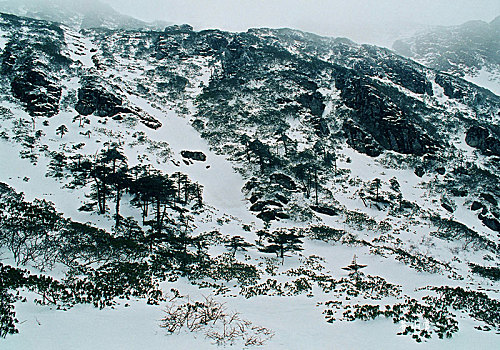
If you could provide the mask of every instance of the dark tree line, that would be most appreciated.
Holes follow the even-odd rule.
[[[118,145],[112,144],[92,157],[78,157],[68,166],[73,176],[72,184],[76,187],[91,185],[91,197],[94,201],[100,214],[108,213],[108,200],[113,199],[115,206],[114,210],[115,226],[119,226],[121,218],[120,210],[123,194],[128,194],[132,197],[130,203],[141,211],[143,224],[148,224],[157,235],[161,235],[169,219],[167,213],[170,208],[178,211],[181,206],[195,205],[202,206],[202,186],[196,183],[191,182],[186,175],[178,172],[171,175],[164,174],[146,165],[140,165],[133,167],[128,166],[127,158]],[[155,219],[147,220],[152,215]]]
[[[271,233],[264,230],[257,231],[257,235],[259,239],[257,243],[259,247],[259,251],[267,253],[273,253],[275,254],[284,261],[286,251],[287,252],[300,251],[304,249],[300,246],[303,244],[302,239],[305,236],[294,229],[287,229],[283,228],[274,231]]]
[[[312,148],[308,148],[301,150],[297,150],[297,143],[286,135],[287,134],[281,129],[276,132],[276,144],[274,148],[258,139],[252,139],[245,134],[240,137],[240,141],[244,147],[244,156],[249,163],[254,163],[258,164],[262,174],[271,172],[277,168],[287,166],[289,172],[294,178],[300,184],[306,198],[313,198],[317,206],[319,203],[319,199],[322,188],[322,180],[326,174],[325,169],[332,169],[334,174],[337,175],[337,157],[334,150],[329,150],[324,141],[320,140],[316,142]],[[284,149],[284,154],[280,155],[279,148]]]

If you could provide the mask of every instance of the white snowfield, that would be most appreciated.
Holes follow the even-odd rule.
[[[20,333],[1,340],[2,349],[103,349],[207,349],[218,348],[201,334],[184,333],[169,335],[159,326],[165,305],[147,305],[144,300],[120,300],[117,306],[100,310],[89,305],[78,305],[66,311],[38,306],[31,302],[15,304]],[[318,293],[319,297],[309,298],[304,295],[293,297],[260,296],[246,299],[241,296],[234,298],[216,297],[222,302],[256,324],[271,328],[276,334],[262,349],[385,349],[494,349],[498,343],[498,336],[491,332],[478,332],[472,327],[473,322],[466,318],[460,320],[460,331],[449,340],[432,339],[423,344],[417,344],[411,338],[395,335],[402,326],[381,318],[368,322],[360,321],[327,323],[316,304],[329,299],[327,294]],[[176,167],[167,162],[164,170],[180,170],[205,187],[204,198],[207,205],[217,208],[218,212],[229,214],[246,223],[259,221],[248,212],[241,190],[244,182],[240,175],[232,170],[232,164],[222,156],[213,154],[206,143],[185,119],[170,111],[166,113],[151,107],[142,99],[129,96],[131,100],[149,113],[160,119],[164,126],[153,132],[140,124],[133,130],[146,132],[151,140],[166,140],[179,161],[179,152],[184,149],[201,150],[207,155],[207,162]],[[77,221],[90,221],[102,227],[111,228],[111,220],[92,214],[77,211],[80,202],[85,199],[81,191],[62,189],[60,183],[45,175],[45,162],[42,156],[35,167],[26,160],[19,158],[17,146],[5,141],[0,141],[0,180],[25,193],[27,199],[44,198],[54,202],[58,210]],[[382,276],[392,283],[403,285],[405,292],[411,294],[414,289],[423,286],[449,284],[449,280],[441,275],[416,272],[398,261],[371,255],[367,249],[358,247],[334,246],[316,241],[306,241],[302,255],[307,256],[312,254],[324,257],[328,268],[336,278],[348,275],[341,268],[349,263],[355,253],[360,261],[368,265],[365,273]],[[62,113],[50,120],[51,129],[45,131],[48,142],[58,143],[62,142],[54,133],[57,125],[66,123],[71,131],[61,139],[69,145],[88,140],[78,133],[78,127],[67,120],[71,115]],[[384,170],[375,164],[371,158],[345,148],[345,154],[352,159],[350,169],[364,179],[370,179]],[[388,171],[382,179],[399,176],[405,197],[425,202],[422,189],[418,188],[418,178],[410,171]],[[165,292],[174,287],[194,299],[208,294],[208,290],[200,290],[182,279],[178,282],[165,285]],[[218,227],[230,234],[247,235],[238,224]],[[88,146],[90,155],[98,150],[104,140],[95,145],[93,136]],[[286,258],[285,267],[297,266],[297,257]],[[216,222],[200,224],[200,229],[218,228]],[[334,227],[340,224],[330,217],[321,215],[327,223]],[[354,203],[346,198],[343,204],[354,207],[362,205],[359,200]],[[110,120],[106,127],[113,129],[121,127]],[[452,281],[467,287],[468,281]],[[131,161],[135,156],[130,149],[127,154]],[[22,118],[24,113],[18,110],[15,115]],[[283,226],[297,226],[292,221]],[[420,240],[418,231],[413,239]]]
[[[52,150],[72,152],[72,146],[85,143],[79,152],[88,155],[97,154],[107,143],[121,141],[130,166],[137,165],[146,154],[146,162],[167,173],[181,171],[203,186],[203,199],[208,213],[197,216],[196,232],[208,232],[215,229],[226,235],[240,235],[253,243],[256,237],[242,228],[243,224],[250,225],[254,232],[264,225],[248,209],[249,205],[242,192],[245,180],[226,157],[215,153],[208,144],[190,124],[189,118],[180,115],[168,106],[154,106],[143,98],[127,92],[128,101],[161,122],[162,126],[155,131],[136,121],[116,121],[108,118],[105,124],[97,117],[89,116],[90,124],[83,127],[72,121],[76,111],[67,109],[50,119],[39,142]],[[480,323],[465,314],[458,314],[460,331],[450,339],[441,340],[436,337],[418,344],[409,336],[397,336],[402,326],[382,317],[368,321],[326,323],[321,305],[334,297],[314,286],[313,296],[258,296],[247,299],[236,293],[213,297],[253,323],[270,329],[276,334],[260,348],[282,350],[323,349],[327,350],[390,349],[462,349],[487,350],[500,348],[500,338],[494,331],[484,332],[473,328]],[[26,293],[29,302],[16,302],[19,334],[0,339],[0,350],[117,350],[214,349],[219,347],[202,334],[185,332],[170,335],[160,324],[167,303],[148,305],[145,300],[118,300],[117,305],[100,310],[90,305],[77,305],[65,311],[34,304],[32,294]],[[300,266],[302,258],[314,255],[324,258],[323,264],[334,278],[347,277],[347,272],[341,269],[349,264],[356,253],[360,264],[367,264],[364,274],[382,277],[391,283],[402,286],[403,293],[415,297],[422,295],[416,288],[445,285],[484,290],[491,297],[499,299],[498,283],[483,278],[467,276],[462,280],[450,279],[444,274],[419,272],[391,256],[373,255],[368,247],[327,243],[320,241],[305,239],[303,252],[285,258],[284,265],[278,266],[281,271]],[[0,138],[0,181],[25,194],[27,200],[43,198],[53,202],[57,210],[75,221],[90,222],[109,231],[113,224],[112,217],[77,210],[87,200],[84,189],[64,189],[65,181],[45,176],[49,159],[41,151],[36,164],[19,157],[21,147],[18,143]],[[339,155],[338,168],[350,169],[352,178],[368,182],[378,176],[385,185],[393,177],[399,181],[404,198],[430,210],[459,219],[463,223],[491,237],[496,234],[487,228],[468,209],[465,200],[457,200],[457,211],[449,215],[421,184],[432,179],[429,174],[419,179],[411,169],[388,169],[369,156],[362,155],[345,145]],[[452,265],[457,253],[463,261],[483,262],[483,251],[460,251],[463,243],[444,241],[430,235],[432,228],[418,225],[403,229],[405,218],[390,218],[386,211],[367,207],[355,193],[357,187],[349,186],[344,190],[332,180],[335,199],[349,210],[363,211],[379,222],[389,219],[392,226],[402,227],[399,239],[414,244],[417,253],[428,254]],[[66,28],[69,57],[81,61],[82,69],[92,66],[91,39]],[[209,289],[200,289],[181,277],[177,282],[161,284],[165,294],[174,288],[195,301],[211,294]],[[10,108],[14,115],[0,120],[0,130],[12,135],[13,123],[18,119],[30,121],[31,117],[11,102],[0,101],[1,105]],[[166,142],[171,152],[170,158],[165,159],[156,151],[149,153],[147,145],[136,145],[134,133],[142,133],[156,146]],[[352,230],[341,218],[318,214],[316,221],[339,229]],[[202,151],[208,158],[205,162],[183,163],[182,150]],[[249,260],[256,264],[264,262],[263,255],[252,248],[245,256],[239,252],[235,256],[242,261]],[[281,227],[299,227],[307,224],[285,220],[273,223],[270,229]],[[66,82],[63,93],[77,90],[80,84],[74,79]],[[356,232],[359,238],[372,240],[376,233],[366,230]],[[137,210],[124,204],[123,215],[139,217]],[[64,124],[69,128],[68,133],[61,137],[56,134],[56,128]],[[5,263],[13,263],[6,251],[0,253]],[[459,140],[456,145],[471,153],[471,148]],[[322,91],[334,101],[337,91]],[[198,82],[206,80],[207,70],[203,70]],[[62,269],[51,273],[57,277],[63,273]],[[239,344],[225,348],[247,348]],[[230,219],[221,225],[216,219]],[[82,134],[91,129],[91,137]],[[129,79],[124,72],[120,77],[125,80]],[[0,51],[3,36],[0,32]],[[330,104],[326,112],[333,111]],[[235,285],[229,280],[227,287]]]
[[[499,96],[500,96],[500,72],[497,68],[493,68],[489,69],[484,67],[473,75],[465,75],[464,79],[484,88],[488,89],[492,92]]]

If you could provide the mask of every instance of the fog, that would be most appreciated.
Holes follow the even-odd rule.
[[[301,0],[183,0],[179,1],[169,0],[103,0],[118,11],[147,21],[164,20],[176,23],[189,23],[197,29],[216,28],[233,31],[244,31],[252,27],[290,27],[330,36],[346,36],[358,42],[365,42],[388,46],[398,37],[429,25],[453,25],[476,19],[490,21],[500,14],[500,1],[496,0]]]
[[[361,43],[370,43],[390,47],[395,39],[411,34],[428,26],[443,25],[456,25],[472,20],[490,21],[500,14],[500,0],[0,0],[0,4],[5,3],[16,5],[30,4],[31,7],[53,11],[51,4],[63,4],[71,9],[85,13],[96,9],[100,13],[112,11],[107,4],[119,12],[146,21],[159,20],[178,24],[187,23],[198,29],[215,28],[232,31],[244,31],[253,27],[289,27],[333,37],[344,36]]]

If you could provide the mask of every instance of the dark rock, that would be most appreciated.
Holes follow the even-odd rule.
[[[435,80],[435,82],[443,88],[444,92],[445,95],[451,98],[458,99],[462,99],[466,94],[463,89],[462,89],[456,84],[456,80],[451,76],[443,74],[437,74]]]
[[[483,223],[486,226],[492,230],[498,232],[500,232],[500,221],[493,217],[484,215],[483,214],[479,214],[478,217]]]
[[[276,201],[270,200],[266,200],[264,201],[258,201],[253,204],[250,208],[251,211],[261,211],[268,207],[269,206],[283,207],[284,206],[280,203]]]
[[[496,156],[500,156],[500,140],[492,136],[490,136],[485,140],[485,144],[487,152],[488,153],[490,153]]]
[[[339,76],[336,80],[336,87],[341,90],[341,95],[346,105],[355,111],[355,121],[362,129],[365,133],[370,135],[383,148],[389,150],[393,150],[399,153],[421,155],[434,152],[439,143],[431,138],[424,130],[425,123],[415,116],[411,117],[409,110],[404,111],[399,108],[397,104],[392,101],[390,96],[385,95],[380,91],[370,82],[361,77],[348,77],[344,79]],[[343,127],[348,135],[348,140],[354,138],[348,134],[353,134],[353,130],[347,130],[348,124]],[[419,120],[422,125],[414,123]]]
[[[477,201],[474,201],[471,206],[471,210],[474,211],[478,210],[484,207],[485,206],[481,203]]]
[[[483,127],[479,126],[471,126],[467,131],[465,140],[468,145],[472,147],[476,148],[480,150],[487,155],[491,155],[500,156],[500,140],[490,135],[490,131]]]
[[[122,106],[123,101],[118,97],[106,91],[102,88],[94,85],[88,85],[90,86],[83,87],[78,90],[78,99],[75,110],[82,115],[87,115],[94,114],[101,117],[112,117],[119,113],[133,113],[130,109]]]
[[[275,194],[275,197],[281,202],[285,204],[287,204],[289,201],[289,199],[283,195],[282,195],[278,193],[279,194]]]
[[[276,213],[273,211],[263,211],[258,214],[257,217],[258,218],[264,221],[268,222],[276,219]]]
[[[338,214],[337,213],[334,209],[326,207],[320,206],[316,206],[314,205],[309,207],[316,212],[330,216],[334,216]]]
[[[417,166],[414,171],[415,175],[419,177],[422,177],[425,173],[425,171],[423,167],[421,166]]]
[[[289,219],[290,217],[289,215],[283,212],[276,212],[275,215],[277,218],[284,219]]]
[[[353,120],[349,120],[344,123],[343,128],[347,138],[347,143],[354,149],[369,156],[374,157],[379,156],[382,152],[380,147],[373,137],[354,124]]]
[[[258,214],[257,217],[258,218],[264,221],[268,221],[267,222],[278,219],[288,219],[290,216],[287,214],[282,212],[278,212],[271,210],[267,211],[264,211]]]
[[[296,190],[297,187],[295,183],[291,177],[281,173],[275,173],[270,176],[270,180],[274,183],[276,183],[285,188],[289,190]]]
[[[206,156],[203,152],[199,151],[194,151],[184,150],[180,152],[182,157],[198,161],[202,161],[202,162],[206,161]]]
[[[482,127],[478,126],[472,126],[467,130],[465,140],[468,145],[472,147],[484,150],[486,149],[486,139],[487,139],[489,135],[489,131],[486,129]]]
[[[43,73],[35,70],[28,69],[20,72],[11,82],[11,87],[13,95],[17,98],[24,104],[27,111],[32,117],[39,116],[52,117],[58,113],[59,109],[59,103],[62,93],[62,89],[53,82]]]
[[[452,188],[450,191],[450,192],[453,196],[460,197],[464,197],[468,195],[468,194],[467,190],[463,189]]]
[[[301,105],[310,110],[311,114],[315,116],[321,117],[323,113],[325,108],[325,104],[323,102],[323,97],[319,92],[315,91],[314,93],[310,94],[304,94],[300,96],[299,95],[298,101]]]
[[[444,209],[451,213],[455,212],[454,211],[454,208],[449,204],[445,202],[442,202],[441,205]]]
[[[436,167],[436,172],[441,175],[444,175],[446,171],[447,170],[443,167],[438,167],[437,169]]]
[[[251,196],[249,200],[252,204],[256,202],[257,202],[257,201],[260,197],[260,195],[255,194]]]
[[[432,84],[428,80],[425,74],[414,67],[411,62],[400,60],[392,59],[384,61],[384,67],[395,81],[409,90],[418,94],[426,94],[433,97],[433,91]]]
[[[482,193],[481,192],[480,197],[484,199],[495,206],[499,204],[498,203],[494,196],[489,193]]]

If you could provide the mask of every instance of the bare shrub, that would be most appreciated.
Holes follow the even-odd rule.
[[[165,310],[166,315],[161,321],[161,327],[166,329],[170,334],[175,333],[179,333],[184,330],[203,333],[208,338],[212,340],[214,344],[221,346],[240,344],[244,344],[244,346],[259,346],[263,345],[274,336],[274,332],[264,327],[254,325],[252,322],[242,318],[239,313],[232,311],[228,311],[224,304],[218,302],[211,297],[206,297],[201,301],[193,301],[188,298],[175,296]],[[183,301],[179,303],[179,299]]]

